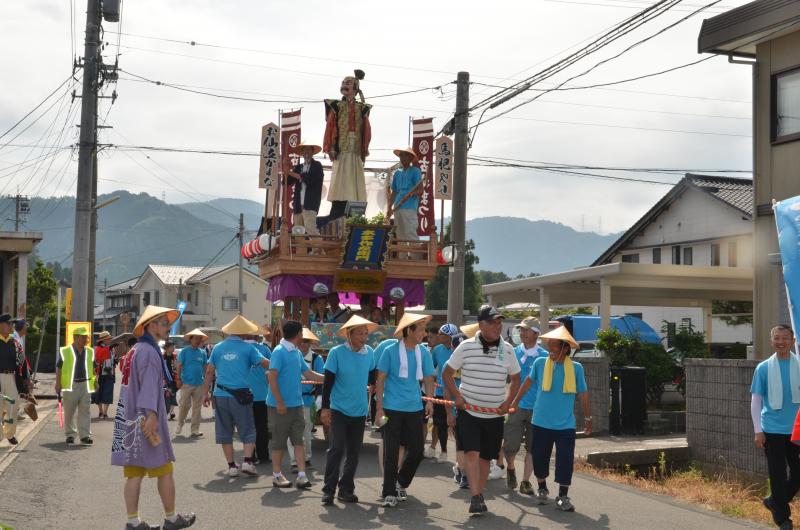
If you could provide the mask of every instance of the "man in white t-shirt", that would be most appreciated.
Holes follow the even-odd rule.
[[[520,367],[512,346],[501,338],[503,315],[494,307],[486,305],[481,307],[478,316],[479,330],[473,338],[464,341],[457,347],[448,361],[442,376],[443,381],[450,396],[454,396],[456,406],[459,410],[455,423],[461,445],[466,455],[466,469],[472,496],[469,509],[469,513],[482,513],[488,511],[483,495],[488,477],[491,460],[498,458],[503,438],[504,417],[520,386]],[[467,404],[479,407],[498,409],[497,413],[486,413],[466,409]],[[461,370],[461,386],[456,387],[454,373]],[[448,408],[448,423],[453,424],[452,411]],[[507,391],[507,380],[510,376],[511,384]]]

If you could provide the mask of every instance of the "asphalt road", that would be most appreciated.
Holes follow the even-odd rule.
[[[455,488],[449,466],[426,459],[409,489],[409,500],[393,509],[379,506],[380,478],[377,462],[377,440],[366,434],[357,480],[358,506],[338,503],[331,507],[320,506],[321,475],[325,460],[325,441],[318,437],[314,443],[312,490],[306,491],[273,489],[269,465],[260,465],[261,477],[224,477],[225,459],[213,440],[214,427],[211,419],[204,419],[205,438],[198,440],[180,437],[175,439],[178,510],[197,512],[199,529],[304,528],[372,529],[377,528],[552,529],[706,529],[763,528],[757,525],[733,519],[660,496],[656,496],[580,474],[576,475],[570,493],[577,510],[574,514],[557,512],[552,504],[537,507],[529,497],[505,491],[504,480],[492,480],[486,498],[491,513],[470,517],[467,511],[468,492]],[[125,521],[122,469],[109,465],[112,420],[93,420],[94,446],[66,446],[53,413],[0,475],[0,523],[20,529],[122,529]],[[164,519],[154,480],[145,480],[140,509],[141,516],[153,524]]]

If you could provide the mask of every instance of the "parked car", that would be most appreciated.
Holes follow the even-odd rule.
[[[578,350],[574,353],[574,357],[580,358],[595,357],[601,357],[603,353],[596,349],[597,335],[601,322],[600,315],[566,315],[557,318],[570,332],[579,344]],[[662,340],[660,336],[654,329],[641,319],[627,315],[611,316],[610,321],[611,326],[625,335],[637,335],[644,343],[660,344]]]

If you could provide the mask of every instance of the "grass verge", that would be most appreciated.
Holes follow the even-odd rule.
[[[763,506],[762,499],[769,494],[767,486],[743,480],[734,473],[724,472],[709,474],[693,467],[686,470],[667,473],[664,464],[652,467],[645,475],[636,472],[627,466],[621,470],[595,468],[582,460],[576,462],[576,470],[606,480],[634,487],[649,492],[669,496],[716,511],[728,516],[741,518],[769,525],[773,525],[770,513]],[[793,513],[800,513],[800,500],[795,500],[791,506]]]

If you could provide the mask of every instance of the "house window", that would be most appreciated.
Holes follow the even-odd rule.
[[[684,328],[690,328],[692,325],[692,320],[690,317],[686,317],[681,319],[681,327]]]
[[[194,302],[197,307],[200,303],[199,294],[199,290],[196,290],[195,293],[195,302]]]
[[[666,322],[667,348],[672,347],[675,341],[677,329],[676,328],[676,323],[672,322]]]
[[[684,247],[683,252],[683,264],[686,265],[692,265],[693,251],[692,247]]]
[[[147,291],[143,293],[143,305],[146,306],[150,305],[150,293],[151,292]]]
[[[652,263],[655,264],[661,264],[661,248],[659,247],[657,248],[653,248],[652,251]]]
[[[238,311],[239,308],[238,299],[237,297],[222,297],[222,310],[227,311]]]
[[[791,141],[800,139],[800,68],[790,71],[774,75],[772,79],[772,97],[771,106],[772,112],[771,129],[773,142]]]
[[[187,294],[187,302],[190,303],[192,302],[192,293],[189,291]]]
[[[710,266],[720,266],[720,245],[716,243],[711,243],[711,257]]]
[[[626,254],[622,255],[621,260],[624,263],[639,263],[639,255],[640,254],[637,253],[633,254]]]
[[[680,265],[681,263],[681,259],[680,246],[672,246],[672,264],[675,265]]]
[[[728,243],[728,267],[737,267],[737,243],[732,241]]]
[[[154,305],[159,306],[160,304],[160,291],[156,290],[155,292],[154,290]]]

